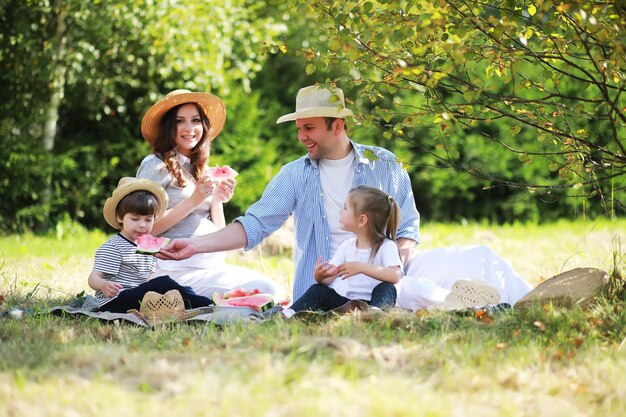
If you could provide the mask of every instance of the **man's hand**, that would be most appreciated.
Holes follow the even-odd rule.
[[[173,239],[168,245],[161,249],[155,256],[160,259],[169,260],[180,260],[188,258],[200,252],[197,249],[194,245],[192,239]]]

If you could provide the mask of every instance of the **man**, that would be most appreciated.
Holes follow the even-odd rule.
[[[409,177],[392,153],[382,148],[358,144],[351,141],[347,134],[344,118],[352,115],[352,111],[346,108],[342,90],[338,88],[323,88],[316,85],[300,89],[296,99],[296,112],[279,117],[276,124],[294,120],[298,130],[298,139],[307,148],[307,155],[284,165],[267,186],[261,198],[249,207],[244,216],[240,216],[225,228],[211,234],[190,239],[176,239],[158,256],[170,259],[183,259],[200,252],[214,252],[244,248],[250,250],[282,225],[292,214],[294,218],[295,230],[294,262],[295,268],[293,299],[297,299],[315,282],[313,275],[316,259],[321,256],[325,260],[330,259],[341,241],[351,234],[341,230],[339,223],[339,212],[350,189],[359,185],[375,186],[390,194],[398,203],[403,214],[397,236],[402,260],[406,264],[412,250],[419,241],[419,214],[416,208]]]

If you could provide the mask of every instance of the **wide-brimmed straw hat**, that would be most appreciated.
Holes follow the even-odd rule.
[[[172,289],[163,294],[152,291],[148,291],[144,296],[140,304],[140,310],[132,309],[127,313],[135,314],[151,326],[161,324],[179,322],[192,318],[201,314],[205,314],[213,310],[209,307],[186,311],[182,296],[178,290]]]
[[[319,117],[345,118],[354,114],[350,109],[345,108],[345,103],[343,91],[339,88],[322,88],[316,84],[312,86],[306,87],[299,90],[296,99],[296,111],[282,116],[277,119],[277,124],[304,118]]]
[[[545,303],[550,302],[559,305],[567,305],[565,306],[578,305],[585,308],[597,296],[601,294],[607,287],[609,280],[608,274],[602,270],[594,268],[575,268],[575,269],[562,273],[542,282],[518,301],[514,306],[516,309],[528,307],[534,303],[539,302]]]
[[[169,93],[161,100],[152,106],[145,114],[142,120],[141,131],[145,140],[152,145],[156,141],[161,129],[161,119],[169,110],[178,105],[185,103],[196,103],[200,105],[210,122],[210,129],[208,133],[209,140],[212,141],[221,131],[225,123],[226,113],[225,106],[221,99],[212,94],[204,92],[193,92],[183,89],[178,89]]]
[[[163,215],[167,207],[169,199],[165,190],[157,183],[151,180],[135,178],[136,177],[124,177],[119,180],[117,188],[113,191],[111,197],[107,198],[103,210],[104,217],[107,223],[116,229],[121,230],[123,225],[118,220],[116,214],[117,204],[126,196],[135,191],[147,191],[154,195],[157,201],[157,210],[154,216],[157,218]]]
[[[462,310],[474,307],[482,307],[490,305],[497,305],[500,301],[500,294],[498,289],[484,282],[476,280],[458,280],[453,285],[449,294],[447,295],[442,304],[433,305],[428,309],[435,310],[446,310],[451,311]]]

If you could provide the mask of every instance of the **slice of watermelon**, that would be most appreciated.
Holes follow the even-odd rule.
[[[205,171],[205,174],[212,180],[218,183],[226,179],[235,178],[239,173],[227,165],[223,166],[217,166],[212,168],[208,167]]]
[[[247,296],[226,299],[222,299],[218,306],[219,307],[249,307],[259,312],[263,312],[269,309],[274,306],[275,302],[273,296],[266,294],[256,294]]]
[[[139,237],[135,242],[137,246],[136,253],[152,255],[159,252],[161,248],[167,245],[171,240],[170,238],[161,237],[157,237],[147,234]]]

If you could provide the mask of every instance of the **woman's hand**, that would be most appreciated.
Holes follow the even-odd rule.
[[[206,177],[202,177],[197,181],[194,192],[190,198],[192,198],[196,201],[198,205],[214,194],[216,188],[216,184],[210,179]]]
[[[234,190],[237,182],[234,178],[229,178],[222,181],[218,184],[216,189],[213,195],[213,202],[218,202],[225,203],[231,200],[234,194]]]

